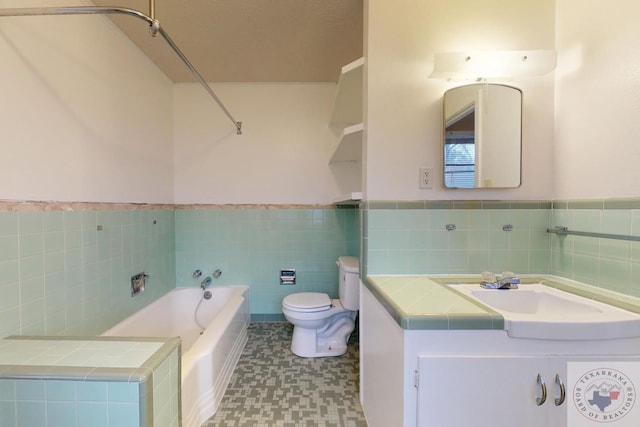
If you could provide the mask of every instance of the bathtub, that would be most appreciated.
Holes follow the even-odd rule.
[[[245,286],[209,287],[213,295],[210,300],[203,300],[203,291],[199,288],[191,287],[175,289],[116,325],[104,333],[105,336],[180,337],[182,342],[181,377],[182,427],[198,427],[214,414],[223,396],[237,362],[247,341],[247,327],[249,323],[249,288]],[[194,312],[202,299],[198,313],[198,322],[206,327],[203,334],[194,319]]]

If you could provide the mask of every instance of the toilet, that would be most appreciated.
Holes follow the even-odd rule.
[[[290,294],[282,300],[282,310],[285,317],[294,327],[291,348],[292,352],[301,357],[318,357],[339,356],[346,353],[348,339],[355,326],[356,313],[359,308],[359,263],[358,258],[350,256],[343,256],[338,258],[339,276],[339,299],[331,299],[327,293],[307,292]]]

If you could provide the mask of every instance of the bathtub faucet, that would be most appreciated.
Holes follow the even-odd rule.
[[[488,289],[517,289],[520,282],[519,278],[515,274],[511,272],[503,272],[502,275],[496,275],[490,272],[483,272],[482,274],[481,287]]]
[[[211,277],[207,277],[201,282],[201,286],[202,290],[204,290],[209,286],[210,286],[213,280]]]

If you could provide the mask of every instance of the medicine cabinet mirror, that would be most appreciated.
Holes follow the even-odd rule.
[[[522,93],[519,89],[509,86],[497,84],[481,83],[457,87],[444,92],[444,164],[443,166],[445,188],[515,188],[521,185],[521,135]]]

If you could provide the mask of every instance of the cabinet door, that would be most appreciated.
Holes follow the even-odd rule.
[[[511,356],[500,355],[480,356],[425,356],[418,357],[417,387],[418,391],[417,426],[422,427],[460,427],[464,426],[485,427],[538,427],[545,426],[547,421],[547,405],[540,401],[542,397],[542,385],[537,381],[538,374],[544,375],[548,368],[549,359],[545,357]]]
[[[561,398],[560,383],[549,387],[549,396],[547,404],[549,411],[549,427],[591,427],[605,424],[614,427],[636,427],[640,425],[640,403],[637,394],[640,390],[640,356],[554,356],[550,358],[549,375],[557,376],[564,387],[564,399]]]

